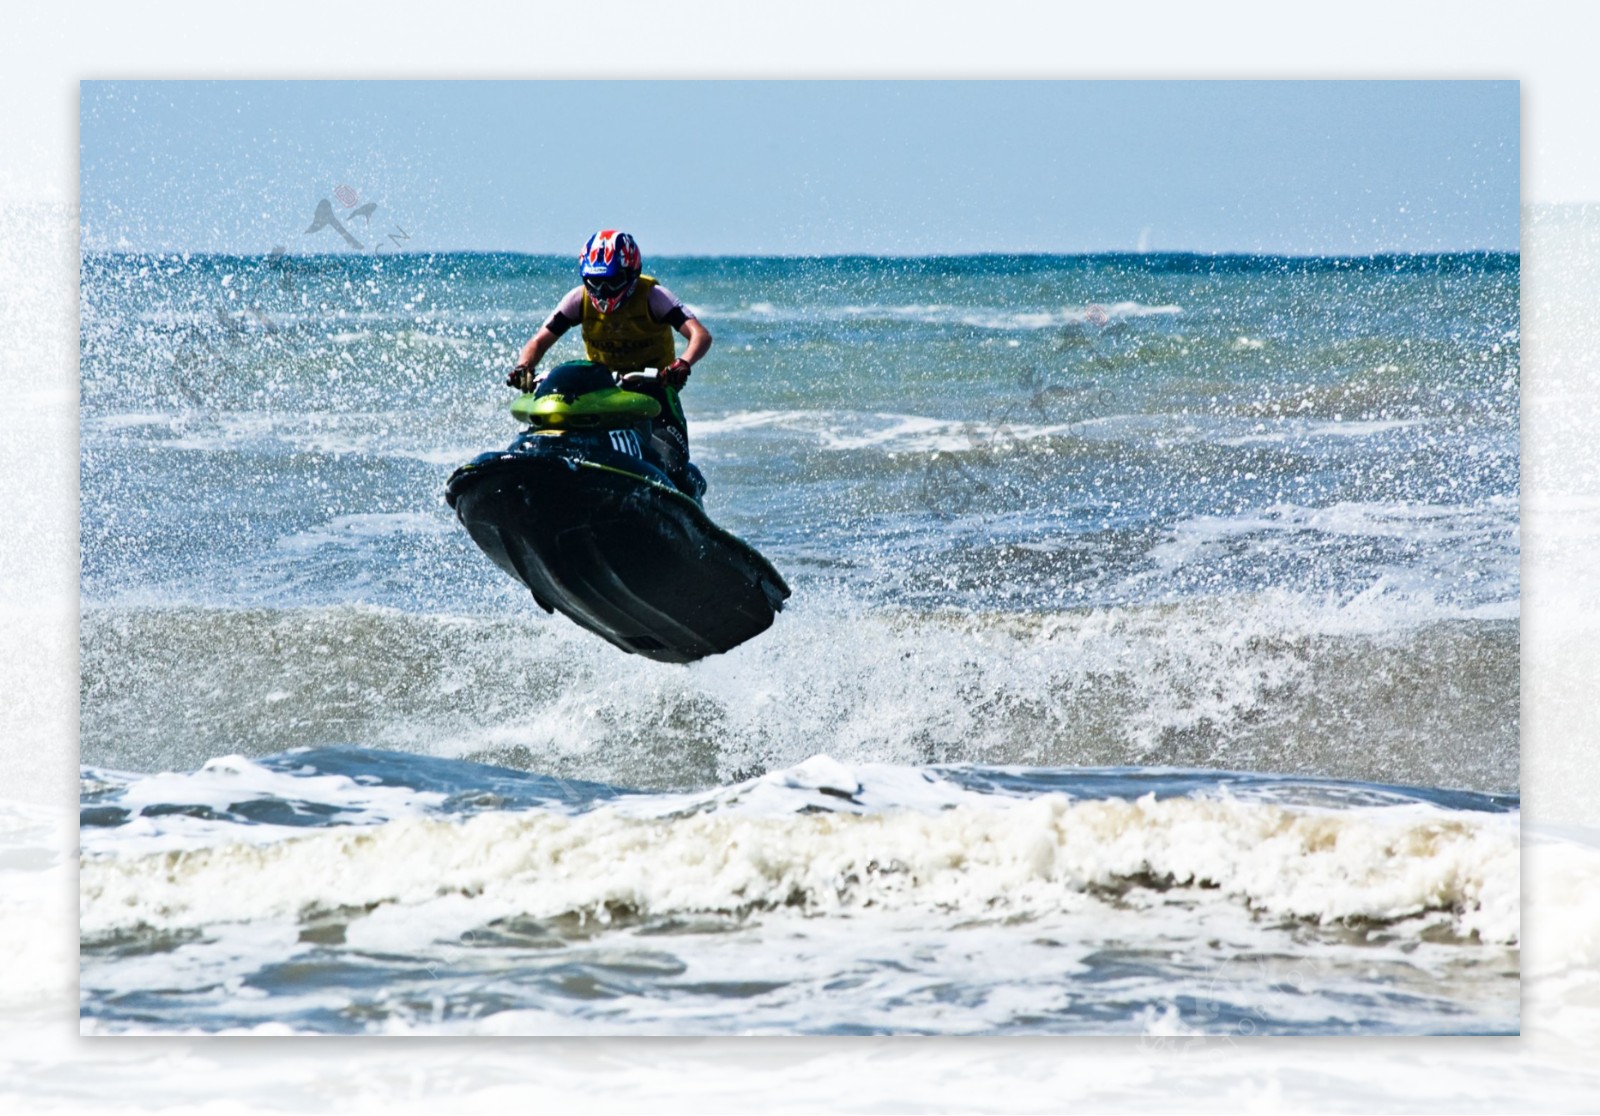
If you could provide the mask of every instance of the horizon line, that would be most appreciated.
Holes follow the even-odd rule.
[[[652,253],[651,258],[673,260],[743,259],[758,260],[813,260],[882,259],[911,260],[970,259],[1001,257],[1021,259],[1094,257],[1317,260],[1360,260],[1485,255],[1520,255],[1520,245],[1515,248],[1453,248],[1420,250],[1384,249],[1367,252],[1326,253],[1237,250],[1165,249],[1158,250],[1112,249],[1057,251],[1029,251],[987,250],[956,252],[900,253],[830,252],[812,253],[742,252]],[[450,248],[446,249],[414,249],[379,252],[356,251],[282,252],[282,256],[297,258],[415,258],[446,255],[494,256],[539,259],[560,259],[574,255],[567,251],[534,251],[515,249]],[[81,256],[227,257],[238,258],[272,257],[274,250],[90,248],[80,248]]]

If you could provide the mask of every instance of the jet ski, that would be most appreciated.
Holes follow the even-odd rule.
[[[619,380],[603,364],[578,360],[558,366],[512,404],[512,415],[527,426],[506,450],[479,455],[449,476],[444,497],[472,538],[493,562],[528,587],[540,608],[558,612],[625,651],[659,661],[686,663],[729,650],[766,630],[791,593],[783,578],[761,553],[711,522],[701,506],[704,481],[688,461],[668,462],[650,434],[665,386],[635,374]]]

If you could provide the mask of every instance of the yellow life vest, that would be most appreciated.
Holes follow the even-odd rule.
[[[617,309],[609,313],[600,312],[586,293],[583,300],[582,335],[589,359],[605,364],[612,371],[620,373],[641,371],[647,368],[664,368],[677,358],[672,328],[663,322],[655,322],[649,317],[649,293],[658,283],[653,277],[641,275],[629,296]]]

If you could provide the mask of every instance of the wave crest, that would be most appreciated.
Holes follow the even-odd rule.
[[[821,811],[771,818],[708,805],[666,816],[640,817],[609,805],[577,816],[541,811],[484,814],[461,821],[412,816],[368,827],[339,827],[267,845],[237,843],[134,857],[87,857],[80,866],[81,918],[86,937],[130,926],[192,926],[462,896],[481,910],[484,921],[518,915],[606,920],[697,913],[747,914],[781,907],[822,914],[919,908],[971,917],[1029,917],[1121,896],[1148,903],[1192,903],[1211,890],[1273,917],[1390,922],[1435,914],[1425,927],[1502,943],[1518,940],[1519,841],[1515,815],[1476,815],[1421,806],[1325,810],[1225,798],[1074,801],[1051,793],[1033,798],[861,814]]]

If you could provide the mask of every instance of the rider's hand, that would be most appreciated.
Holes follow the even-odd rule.
[[[533,389],[535,381],[535,373],[534,366],[529,364],[518,364],[506,378],[506,385],[525,392]]]
[[[686,361],[679,358],[660,370],[660,378],[666,383],[677,389],[682,389],[690,375],[691,365]]]

